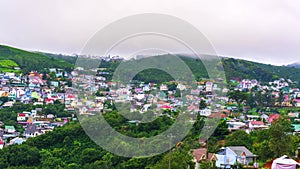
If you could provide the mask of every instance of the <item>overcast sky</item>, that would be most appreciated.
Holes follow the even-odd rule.
[[[146,13],[159,13],[171,15],[187,21],[196,27],[211,41],[219,55],[230,56],[255,61],[279,65],[288,64],[300,60],[300,1],[296,0],[217,0],[149,0],[69,0],[28,0],[24,1],[16,0],[0,0],[0,44],[6,44],[25,49],[70,54],[75,53],[79,53],[86,42],[99,30],[106,25],[123,17],[135,14]]]

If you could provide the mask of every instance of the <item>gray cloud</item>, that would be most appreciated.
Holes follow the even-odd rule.
[[[0,31],[1,43],[31,50],[35,50],[48,51],[60,53],[78,53],[84,45],[93,34],[106,25],[125,16],[147,12],[160,13],[172,15],[188,21],[205,34],[215,47],[218,54],[242,58],[250,60],[279,65],[286,64],[296,61],[300,61],[300,51],[298,46],[300,45],[300,12],[300,2],[296,0],[247,0],[243,1],[235,0],[230,0],[226,1],[220,0],[203,1],[195,0],[186,1],[180,0],[166,0],[162,1],[156,0],[147,1],[129,0],[125,1],[109,0],[92,0],[88,1],[78,0],[43,0],[45,1],[31,0],[24,1],[12,0],[8,1],[0,0]]]

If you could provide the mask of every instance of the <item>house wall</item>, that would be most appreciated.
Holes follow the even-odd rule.
[[[216,162],[216,167],[220,168],[220,167],[225,165],[222,164],[227,164],[234,165],[236,163],[236,159],[235,155],[231,154],[223,155],[219,155],[217,154],[216,156],[218,160]]]

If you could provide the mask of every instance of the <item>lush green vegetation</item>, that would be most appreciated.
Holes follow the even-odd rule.
[[[11,60],[0,60],[0,67],[8,67],[6,68],[18,67],[18,64]]]
[[[19,66],[17,63],[11,60],[0,60],[0,72],[14,72],[18,73],[21,71],[16,69],[14,68],[16,68],[20,67]]]
[[[236,131],[226,137],[226,146],[245,146],[254,153],[259,156],[259,161],[266,162],[275,158],[279,157],[283,155],[287,155],[293,157],[295,156],[295,151],[297,150],[300,140],[298,135],[292,135],[291,133],[293,129],[289,120],[284,118],[281,118],[272,123],[269,129],[256,131],[249,134],[242,130]]]
[[[59,54],[45,53],[40,53],[40,54],[51,57],[52,58],[60,59],[61,60],[65,60],[65,61],[70,63],[74,65],[76,63],[77,57],[73,56]]]
[[[201,130],[204,126],[205,118],[198,116],[193,128],[184,140],[182,145],[178,147],[174,147],[172,151],[161,154],[156,156],[144,158],[126,158],[115,155],[103,149],[97,145],[87,136],[79,123],[75,121],[69,123],[62,127],[56,128],[53,131],[37,137],[31,138],[21,145],[14,145],[0,150],[0,168],[79,168],[100,168],[131,169],[146,168],[150,169],[163,168],[168,168],[169,160],[172,168],[179,169],[189,166],[194,167],[192,160],[191,149],[200,147],[198,141]],[[226,146],[245,146],[259,156],[259,160],[265,162],[273,158],[284,154],[293,155],[300,141],[298,137],[288,134],[292,131],[289,120],[281,119],[273,124],[268,130],[262,130],[246,134],[245,131],[237,131],[229,134],[226,123],[223,119],[219,124],[213,135],[209,138],[208,147],[210,152],[218,152],[223,145],[222,140],[225,140]],[[113,125],[113,127],[122,133],[134,137],[139,137],[142,132],[143,136],[150,137],[157,134],[170,124],[169,119],[164,117],[159,117],[154,124],[147,126],[138,126],[127,123],[125,119],[120,115],[114,111],[104,115],[106,120]],[[148,133],[144,131],[153,129],[158,131]]]
[[[31,138],[21,145],[14,145],[0,150],[0,168],[73,168],[88,168],[111,168],[122,169],[126,168],[131,169],[142,169],[146,168],[150,169],[163,168],[167,168],[168,164],[166,162],[169,158],[172,160],[171,164],[172,168],[179,169],[183,166],[187,166],[194,167],[192,161],[191,163],[192,158],[189,145],[184,143],[182,146],[175,148],[172,152],[168,152],[160,155],[146,158],[128,158],[120,157],[110,153],[94,143],[89,138],[85,133],[78,122],[71,122],[61,128],[55,128],[53,132],[50,132],[35,138]],[[112,112],[105,115],[106,121],[115,123],[115,126],[128,126],[127,130],[131,130],[134,135],[135,131],[133,130],[139,130],[142,128],[135,128],[118,117],[116,113]],[[158,125],[163,126],[167,125],[166,122],[166,118],[161,118]]]
[[[289,67],[285,66],[277,66],[266,64],[259,63],[248,61],[236,59],[228,58],[224,58],[223,61],[223,66],[225,70],[227,79],[234,78],[238,78],[242,79],[245,78],[252,79],[256,79],[262,82],[267,82],[280,78],[284,78],[288,79],[289,78],[294,81],[298,81],[300,78],[300,69],[298,68]]]
[[[70,71],[73,66],[69,63],[63,60],[49,57],[39,53],[30,52],[10,47],[6,46],[0,45],[0,60],[6,60],[10,60],[14,62],[20,67],[23,72],[27,72],[33,70],[40,71],[40,72],[44,70],[46,68],[62,68]],[[4,66],[7,66],[7,61],[6,62]]]
[[[290,79],[297,82],[300,77],[300,69],[298,68],[283,66],[277,66],[259,63],[249,61],[230,58],[221,58],[221,61],[217,65],[217,70],[224,70],[227,82],[228,81],[234,78],[243,79],[256,79],[261,82],[266,83],[281,78]],[[169,74],[164,70],[153,68],[149,68],[139,72],[134,76],[134,80],[138,80],[146,82],[155,82],[159,83],[175,79]],[[204,78],[208,78],[208,75],[204,65],[200,59],[193,58],[182,55],[179,55],[179,57],[190,69],[194,76],[197,81]],[[113,62],[106,62],[102,61],[100,67],[108,68],[108,71],[112,73],[107,77],[111,78],[113,73],[119,65],[120,63],[119,61]],[[138,64],[138,61],[127,61],[133,63],[127,63],[128,65],[126,71],[127,73],[131,73],[130,70],[132,66]],[[159,56],[156,56],[158,61],[157,63],[158,65],[169,62],[163,62],[161,64],[159,60],[164,57],[169,58],[175,57],[171,55],[163,55]],[[176,66],[175,64],[175,68],[182,69],[182,66]],[[299,87],[299,83],[294,85]],[[161,65],[164,66],[173,66],[171,65]],[[168,67],[163,67],[167,70],[168,70]],[[182,76],[188,76],[183,74]]]

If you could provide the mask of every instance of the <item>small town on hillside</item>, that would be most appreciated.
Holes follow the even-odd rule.
[[[96,93],[93,103],[84,98],[78,98],[74,103],[78,106],[80,115],[92,116],[99,112],[104,113],[109,113],[113,108],[115,103],[130,103],[130,112],[137,112],[142,114],[147,112],[151,112],[158,116],[166,116],[173,119],[177,117],[171,112],[178,112],[182,106],[187,106],[185,113],[190,113],[190,122],[195,122],[198,116],[209,118],[210,117],[221,117],[226,123],[227,128],[229,132],[243,131],[248,134],[267,129],[282,118],[289,121],[293,128],[289,133],[297,136],[300,131],[300,120],[299,116],[300,106],[300,90],[296,86],[297,82],[287,79],[281,78],[264,84],[255,79],[248,79],[232,78],[226,88],[221,88],[217,85],[224,79],[203,79],[195,83],[197,87],[193,89],[188,85],[183,82],[170,81],[159,84],[153,83],[147,83],[140,81],[132,80],[130,84],[123,84],[119,82],[109,81],[104,75],[112,73],[105,68],[101,68],[91,71],[95,72],[95,75],[85,75],[79,73],[85,68],[79,67],[72,72],[74,82],[79,83],[85,92]],[[220,168],[229,168],[237,164],[247,168],[258,168],[262,165],[255,161],[260,158],[259,155],[253,153],[240,143],[225,147],[226,143],[223,143],[219,153],[211,153],[207,151],[208,141],[199,139],[199,148],[192,151],[197,168],[202,168],[201,163],[209,161],[209,165]],[[139,125],[140,121],[131,119],[127,122]],[[179,93],[182,91],[188,91],[188,94],[183,98]],[[225,96],[219,96],[214,94],[216,90],[225,94]],[[285,160],[293,160],[285,155],[278,159]],[[298,148],[293,155],[298,156]],[[294,160],[293,165],[298,164]]]
[[[280,119],[288,120],[293,128],[289,133],[296,136],[300,131],[300,90],[296,87],[297,82],[282,78],[266,83],[253,79],[232,78],[228,83],[227,87],[221,88],[217,85],[224,79],[205,79],[195,82],[197,88],[193,89],[183,82],[170,81],[161,83],[147,83],[133,79],[130,84],[126,85],[111,81],[107,76],[113,73],[106,68],[93,69],[94,75],[87,75],[79,73],[85,68],[77,67],[71,73],[57,68],[49,69],[47,75],[33,70],[27,74],[9,73],[0,73],[1,85],[1,110],[9,109],[23,105],[32,105],[24,110],[19,109],[13,122],[1,122],[0,143],[0,148],[16,144],[21,144],[30,138],[50,132],[56,127],[60,127],[71,121],[77,121],[77,116],[92,116],[99,112],[103,114],[110,113],[117,103],[130,103],[130,112],[137,113],[153,112],[155,116],[165,116],[174,120],[176,112],[180,112],[183,105],[187,106],[185,113],[189,113],[191,123],[196,121],[199,116],[206,118],[217,116],[222,118],[230,134],[241,130],[249,135],[269,128]],[[256,154],[240,143],[228,145],[223,141],[219,142],[221,148],[216,152],[210,152],[209,141],[199,139],[199,148],[191,150],[197,169],[202,165],[203,161],[219,168],[227,168],[237,164],[247,167],[258,168],[261,164],[255,161],[261,159],[260,154]],[[83,82],[80,87],[86,91],[94,93],[93,102],[89,102],[73,92],[72,83]],[[48,107],[61,105],[63,113],[59,112],[53,113]],[[138,126],[141,121],[132,119],[127,121]],[[226,96],[217,96],[213,91],[221,91]],[[180,91],[189,91],[185,97],[180,96]],[[280,160],[293,160],[286,156],[281,156]],[[106,58],[106,62],[112,62],[115,58],[110,59]],[[298,148],[293,155],[298,156]]]
[[[0,1],[0,169],[300,169],[300,28],[300,0],[198,1],[200,0],[128,1],[103,0],[99,1],[52,1],[17,1]]]

